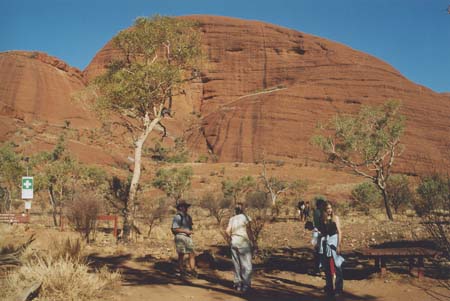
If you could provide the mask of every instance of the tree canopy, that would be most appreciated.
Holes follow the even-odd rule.
[[[349,168],[354,172],[359,175],[369,179],[379,188],[382,193],[385,203],[386,212],[389,219],[393,219],[386,191],[386,185],[395,158],[401,154],[402,148],[400,145],[400,139],[405,127],[405,118],[399,113],[400,107],[400,102],[391,100],[380,106],[376,107],[370,106],[365,106],[355,115],[336,115],[332,121],[318,128],[325,134],[313,136],[313,143],[317,146],[328,156],[328,160],[340,166]]]

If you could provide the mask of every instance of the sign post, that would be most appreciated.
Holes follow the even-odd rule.
[[[33,177],[28,177],[22,177],[22,199],[33,199],[33,189],[34,184]]]

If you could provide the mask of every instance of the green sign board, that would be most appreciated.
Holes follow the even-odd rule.
[[[33,177],[22,177],[22,199],[33,199],[33,188],[34,184]]]

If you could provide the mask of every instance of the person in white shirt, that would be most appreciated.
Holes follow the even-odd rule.
[[[235,215],[230,218],[226,232],[231,240],[231,249],[232,259],[235,271],[234,272],[234,286],[237,291],[247,292],[251,286],[252,262],[252,257],[254,244],[254,240],[250,226],[251,219],[244,212],[243,203],[237,203],[235,209]]]

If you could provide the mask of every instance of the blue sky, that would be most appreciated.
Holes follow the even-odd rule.
[[[0,0],[0,51],[15,50],[36,50],[46,52],[63,60],[73,66],[84,69],[99,50],[120,30],[130,26],[136,17],[157,14],[174,16],[197,14],[219,15],[264,21],[290,28],[336,41],[378,57],[392,65],[412,81],[426,86],[438,92],[450,91],[450,15],[445,10],[450,4],[450,0],[47,0]]]

